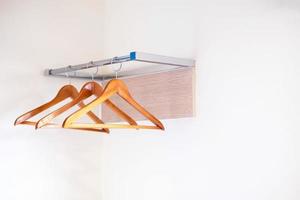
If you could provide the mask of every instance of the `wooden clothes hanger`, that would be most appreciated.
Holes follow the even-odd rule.
[[[109,81],[104,90],[101,96],[97,98],[88,104],[72,114],[66,118],[63,124],[63,128],[123,128],[144,129],[159,129],[164,130],[163,124],[155,117],[135,101],[130,94],[127,87],[124,82],[118,79],[114,79]],[[152,122],[156,126],[142,125],[137,125],[115,124],[103,124],[99,123],[93,124],[79,123],[75,123],[80,117],[88,112],[100,104],[101,104],[110,98],[113,94],[117,94],[125,100],[139,112]]]
[[[20,116],[15,120],[14,125],[24,124],[28,125],[32,125],[36,126],[37,123],[32,121],[27,120],[46,110],[61,102],[66,99],[70,97],[70,98],[74,99],[78,96],[78,92],[76,88],[72,85],[69,84],[62,87],[54,98],[48,102],[24,114]],[[92,119],[95,123],[99,123],[100,124],[104,122],[98,118],[93,112],[89,111],[90,112],[87,112],[88,117]],[[101,128],[100,130],[96,128],[83,128],[79,127],[78,129],[85,130],[103,132],[109,133],[109,129],[105,128]],[[53,123],[49,123],[48,125],[54,127],[61,127],[61,125],[58,125]],[[85,104],[81,102],[78,102],[78,106],[82,108],[83,106],[84,108]]]
[[[40,128],[44,126],[50,122],[51,120],[64,112],[85,99],[93,95],[99,97],[101,96],[103,92],[103,88],[97,83],[95,81],[91,81],[84,84],[84,85],[77,96],[77,97],[72,100],[72,101],[58,109],[50,113],[41,119],[36,123],[36,128]],[[111,109],[122,119],[126,121],[131,125],[137,125],[137,124],[134,119],[133,119],[124,112],[121,110],[114,104],[109,100],[107,98],[107,100],[103,102]]]

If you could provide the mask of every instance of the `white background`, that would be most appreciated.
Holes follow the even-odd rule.
[[[128,200],[173,199],[238,200],[242,199],[257,200],[298,200],[300,196],[300,146],[300,116],[300,56],[300,5],[297,1],[263,0],[242,1],[166,0],[159,1],[141,0],[77,1],[67,0],[37,1],[31,0],[23,1],[1,0],[0,5],[0,89],[2,93],[0,103],[0,198],[7,200],[37,200],[41,199],[72,200],[83,199]],[[13,127],[13,120],[23,112],[52,98],[61,86],[68,83],[67,79],[50,78],[42,75],[45,68],[79,63],[127,53],[132,50],[197,59],[197,118],[165,120],[166,132],[113,130],[111,135],[101,135],[67,130],[47,129],[36,131],[31,127]],[[83,82],[71,80],[79,89]]]

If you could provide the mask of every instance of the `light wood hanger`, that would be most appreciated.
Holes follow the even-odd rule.
[[[66,118],[63,124],[63,128],[79,128],[77,127],[86,128],[124,128],[145,129],[159,129],[164,130],[163,124],[155,117],[147,111],[133,99],[129,92],[127,87],[124,82],[118,79],[113,79],[108,82],[101,96],[97,98],[88,104],[72,114]],[[75,123],[75,121],[98,105],[102,103],[108,99],[116,93],[143,115],[152,122],[155,126],[142,125],[110,124],[99,124],[101,123],[93,124]]]
[[[93,95],[99,97],[101,96],[103,92],[103,88],[97,83],[94,81],[90,81],[92,82],[87,82],[82,88],[77,96],[77,97],[67,104],[56,110],[50,113],[41,119],[36,123],[36,128],[40,128],[44,126],[49,123],[52,119],[61,114],[75,105]],[[137,124],[134,119],[133,119],[120,109],[114,104],[109,100],[107,99],[104,103],[111,109],[122,119],[126,121],[131,125],[137,125]]]
[[[15,120],[14,125],[24,124],[28,125],[32,125],[36,126],[37,123],[32,121],[27,120],[31,118],[53,106],[57,104],[70,97],[70,98],[74,99],[78,96],[78,92],[76,88],[72,85],[66,85],[62,87],[54,98],[48,102],[24,114],[20,116]],[[92,119],[95,123],[99,123],[100,124],[104,122],[96,116],[93,112],[89,111],[90,112],[87,112],[88,117]],[[93,131],[104,132],[109,133],[109,129],[105,128],[98,129],[96,128],[77,128],[77,129]],[[61,125],[54,124],[49,122],[49,126],[54,127],[61,127]],[[82,102],[78,102],[78,106],[82,108],[86,105]]]

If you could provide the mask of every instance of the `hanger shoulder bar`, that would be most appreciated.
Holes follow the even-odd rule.
[[[154,129],[161,130],[160,128],[156,126],[144,125],[137,125],[119,124],[92,124],[78,123],[80,124],[75,123],[77,124],[72,124],[67,128],[110,128],[108,129],[112,128],[123,129],[123,128],[128,129]]]

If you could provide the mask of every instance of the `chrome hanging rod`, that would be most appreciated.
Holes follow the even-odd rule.
[[[130,61],[134,61],[150,63],[164,65],[172,66],[176,66],[177,68],[176,69],[180,68],[193,67],[195,66],[195,60],[172,57],[152,54],[133,51],[128,54],[129,55],[121,56],[113,57],[113,58],[96,61],[92,61],[87,63],[75,65],[70,65],[66,67],[59,68],[53,69],[46,69],[45,74],[51,76],[65,76],[67,73],[91,68],[104,66],[118,63],[122,63]],[[86,77],[78,76],[78,78],[89,78],[88,76]],[[166,70],[162,69],[160,70],[164,71]]]

